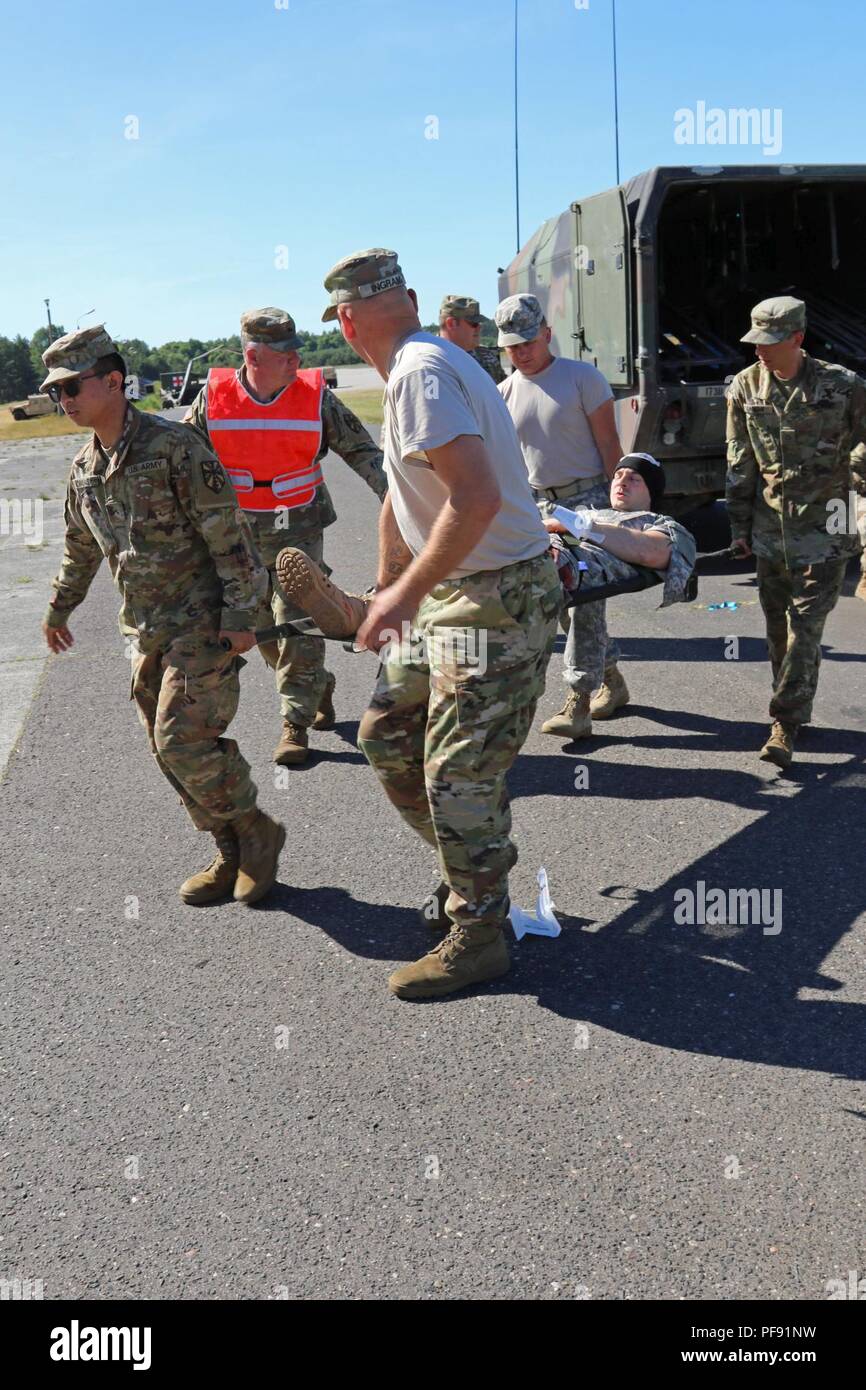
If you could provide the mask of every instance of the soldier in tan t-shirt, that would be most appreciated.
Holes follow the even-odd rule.
[[[510,965],[503,929],[509,915],[508,872],[516,858],[505,778],[529,731],[555,637],[561,595],[546,533],[534,504],[508,411],[484,370],[460,349],[421,330],[414,292],[408,290],[394,252],[374,248],[341,260],[324,279],[332,298],[323,319],[338,318],[345,339],[387,382],[383,443],[389,488],[381,513],[378,591],[356,641],[384,654],[371,704],[361,722],[358,741],[397,810],[435,852],[443,881],[427,909],[427,918],[444,916],[445,935],[435,950],[391,975],[388,986],[401,998],[441,995],[503,975]]]

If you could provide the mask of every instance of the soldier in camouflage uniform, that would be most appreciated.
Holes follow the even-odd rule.
[[[495,310],[499,346],[504,348],[515,370],[499,388],[511,414],[522,449],[532,491],[543,520],[550,516],[555,505],[577,510],[609,508],[610,481],[622,455],[616,424],[612,388],[594,364],[551,355],[550,348],[552,334],[537,296],[523,293],[506,297]],[[563,618],[566,640],[562,676],[569,691],[563,709],[541,724],[542,733],[570,740],[584,739],[592,735],[593,720],[610,718],[631,699],[618,665],[620,646],[608,636],[605,602],[597,601],[585,609],[572,608]],[[592,629],[593,651],[601,640],[604,646],[603,679],[594,694],[583,659],[588,629]]]
[[[308,755],[308,729],[332,729],[335,719],[333,705],[334,675],[325,669],[325,642],[315,637],[283,638],[259,648],[274,671],[284,728],[274,751],[274,762],[283,765],[304,763]],[[316,487],[311,501],[270,510],[243,510],[271,581],[273,622],[279,624],[303,616],[280,592],[275,570],[276,555],[287,545],[300,549],[324,569],[323,530],[337,519],[328,488],[322,480]],[[296,380],[301,359],[297,350],[300,346],[293,319],[283,310],[269,308],[246,311],[241,317],[241,337],[246,361],[236,374],[246,396],[263,405],[275,403]],[[330,449],[337,453],[381,499],[387,489],[380,450],[354,413],[326,387],[321,396],[321,439],[314,463],[317,467]],[[208,385],[204,386],[184,418],[219,452],[226,435],[208,429]],[[247,505],[243,493],[238,494],[242,508]],[[255,472],[253,457],[249,467]]]
[[[256,808],[256,791],[235,740],[223,737],[238,707],[240,652],[253,645],[252,631],[266,613],[267,575],[248,540],[228,477],[217,459],[189,429],[139,412],[124,398],[125,367],[102,325],[69,334],[53,342],[42,356],[49,373],[42,385],[72,419],[95,432],[73,461],[67,490],[65,550],[42,629],[50,650],[60,653],[73,645],[67,619],[84,598],[104,557],[124,599],[118,622],[132,654],[131,692],[159,767],[179,795],[197,829],[212,832],[219,853],[209,868],[183,883],[180,896],[188,903],[207,903],[229,895],[249,903],[263,896],[273,883],[285,830]]]
[[[798,728],[810,722],[820,666],[822,629],[841,592],[847,561],[860,547],[855,528],[837,524],[840,510],[847,514],[850,489],[866,491],[866,383],[846,368],[812,358],[801,349],[806,326],[805,304],[786,295],[760,302],[751,312],[752,327],[741,341],[754,343],[759,361],[737,375],[728,390],[728,453],[727,504],[734,545],[743,556],[755,553],[760,600],[765,614],[773,681],[770,714],[774,724],[760,757],[783,768],[789,765]]]
[[[554,640],[561,596],[544,529],[530,493],[519,447],[505,404],[483,369],[458,347],[421,330],[414,292],[408,291],[394,251],[375,249],[356,253],[337,264],[324,280],[331,297],[324,321],[339,317],[344,338],[387,382],[383,436],[389,491],[381,513],[378,588],[355,641],[379,652],[387,642],[372,701],[360,724],[359,743],[397,810],[437,854],[449,930],[437,949],[391,975],[388,987],[401,998],[440,995],[499,976],[510,967],[503,931],[508,912],[508,872],[516,858],[505,778],[529,731]]]
[[[447,295],[442,300],[439,313],[440,336],[469,353],[484,369],[497,385],[506,379],[502,366],[499,351],[494,348],[480,345],[481,318],[479,300],[467,296]]]
[[[866,496],[857,498],[857,524],[860,543],[863,548],[860,561],[861,573],[855,592],[855,596],[866,601]]]

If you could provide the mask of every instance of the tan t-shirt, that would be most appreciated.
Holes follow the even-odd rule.
[[[482,437],[502,495],[502,506],[475,547],[448,578],[454,579],[480,571],[492,571],[543,554],[549,540],[531,493],[521,451],[508,410],[487,372],[466,352],[447,341],[418,330],[399,343],[391,363],[386,393],[382,440],[391,501],[400,532],[414,556],[420,553],[428,539],[433,525],[448,497],[448,490],[429,465],[427,450],[443,446],[462,434]]]
[[[603,474],[603,463],[588,417],[614,395],[604,375],[591,363],[558,357],[547,368],[532,377],[516,370],[498,387],[513,419],[531,483],[537,488],[561,487],[576,479],[585,479]]]

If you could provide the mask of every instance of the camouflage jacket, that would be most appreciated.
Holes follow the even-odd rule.
[[[507,378],[501,364],[500,352],[496,348],[485,346],[479,346],[468,353],[485,369],[497,385]]]
[[[76,456],[71,467],[65,508],[66,532],[63,560],[45,621],[51,626],[62,626],[84,598],[104,557],[123,598],[119,622],[124,635],[137,637],[141,651],[153,650],[179,634],[250,629],[267,620],[268,575],[252,546],[230,482],[221,464],[193,431],[129,407],[124,430],[111,458],[107,459],[94,436]]]
[[[334,393],[325,387],[322,398],[322,444],[315,460],[320,460],[331,450],[337,453],[376,494],[381,501],[387,490],[387,479],[383,466],[383,454],[359,419]],[[293,508],[282,516],[279,548],[292,544],[294,538],[313,538],[338,518],[327,486],[324,482],[318,487],[315,498],[305,506]],[[184,418],[184,423],[188,423],[207,440],[207,386],[199,392]],[[260,520],[253,528],[257,536],[262,524]],[[272,526],[272,519],[268,517],[266,525]],[[244,368],[240,377],[244,381]]]
[[[768,370],[757,362],[737,375],[728,390],[726,497],[733,539],[745,538],[756,555],[798,568],[855,553],[860,545],[855,526],[839,525],[839,514],[848,508],[850,490],[866,490],[866,383],[850,370],[805,355],[805,374],[788,395]]]

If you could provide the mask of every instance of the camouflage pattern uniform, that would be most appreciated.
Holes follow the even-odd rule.
[[[396,809],[436,853],[442,879],[450,888],[445,912],[455,931],[500,937],[508,910],[507,876],[518,855],[509,835],[511,822],[506,776],[528,734],[552,650],[562,595],[555,567],[546,549],[536,557],[440,583],[420,602],[409,641],[384,652],[370,706],[362,718],[358,742]],[[395,252],[378,247],[346,257],[324,279],[331,298],[322,322],[337,318],[338,306],[406,285]],[[386,390],[386,412],[392,405]]]
[[[476,359],[497,385],[506,379],[506,374],[503,369],[499,351],[491,346],[480,345],[468,354]]]
[[[480,304],[478,300],[468,296],[445,295],[440,306],[439,321],[441,327],[448,316],[457,319],[466,319],[476,322],[481,320]],[[491,377],[496,385],[504,380],[506,375],[503,369],[499,349],[480,345],[468,352]]]
[[[370,705],[360,724],[358,744],[381,780],[387,796],[406,821],[436,852],[442,880],[450,886],[447,916],[460,927],[503,924],[508,912],[507,876],[518,855],[510,838],[511,814],[505,778],[529,732],[554,644],[562,594],[553,563],[547,552],[537,558],[439,585],[420,604],[408,649],[385,654]],[[424,651],[414,652],[415,632],[423,639]]]
[[[847,562],[860,546],[856,532],[835,534],[828,522],[833,514],[832,502],[846,507],[852,486],[865,490],[866,385],[853,371],[812,358],[804,352],[802,373],[793,383],[783,384],[758,361],[737,375],[728,390],[728,453],[727,504],[733,540],[744,538],[756,556],[760,603],[765,613],[773,682],[770,716],[794,727],[810,722],[819,672],[823,627],[841,592]],[[805,327],[805,309],[800,302],[786,298],[757,305],[752,317],[753,330],[743,341],[776,342]],[[782,305],[775,313],[764,305]]]
[[[595,678],[601,653],[602,672],[616,665],[621,659],[621,650],[617,641],[611,638],[608,632],[606,602],[598,601],[564,610],[560,621],[566,638],[563,662],[563,680],[570,690],[591,693],[600,686],[601,680]],[[495,321],[499,329],[499,341],[503,346],[531,340],[539,335],[544,322],[544,313],[539,300],[534,295],[520,294],[505,298],[496,309]],[[610,482],[602,477],[600,481],[585,480],[591,484],[569,493],[562,489],[531,489],[543,519],[550,517],[554,506],[558,505],[573,510],[600,510],[610,507]]]
[[[52,627],[63,626],[85,596],[104,557],[124,600],[118,622],[132,654],[131,693],[160,769],[179,794],[196,828],[210,832],[254,809],[257,792],[235,740],[224,737],[238,706],[240,656],[227,656],[218,643],[218,632],[250,630],[267,619],[267,576],[245,532],[231,484],[220,463],[190,429],[139,412],[129,404],[123,433],[109,459],[94,436],[74,458],[68,483],[64,556],[45,620]]]
[[[663,581],[661,608],[684,599],[687,585],[695,566],[696,548],[694,537],[681,525],[663,514],[649,511],[628,513],[609,508],[593,508],[592,521],[639,531],[661,531],[671,541],[671,555],[668,569],[657,572]],[[578,541],[571,536],[554,534],[551,538],[552,550],[566,594],[634,578],[637,572],[633,565],[585,538]],[[606,627],[602,611],[599,620],[595,615],[606,606],[602,601],[591,601],[571,607],[576,621],[570,630],[578,634],[573,659],[580,667],[579,683],[575,688],[589,694],[601,684],[606,664]],[[586,567],[578,572],[574,563],[578,559]]]
[[[279,624],[306,616],[283,596],[276,577],[275,562],[279,551],[288,546],[302,550],[327,573],[331,573],[323,560],[323,530],[338,519],[328,488],[323,481],[310,504],[274,513],[243,512],[270,579],[273,622]],[[318,637],[285,638],[258,648],[274,671],[283,719],[307,727],[312,723],[330,676],[325,667],[325,643]],[[382,499],[388,487],[382,464],[382,453],[360,421],[338,397],[325,387],[322,397],[322,440],[317,462],[332,449]],[[207,440],[207,387],[202,388],[184,419]],[[240,378],[249,392],[245,367],[240,369]]]

